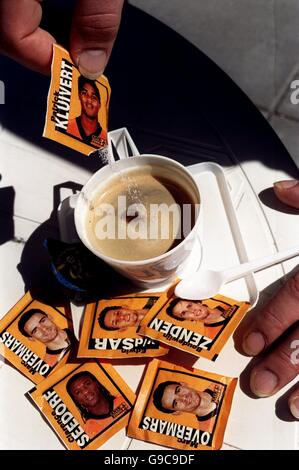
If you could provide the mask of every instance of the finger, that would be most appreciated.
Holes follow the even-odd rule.
[[[269,353],[252,369],[250,377],[250,386],[253,393],[259,397],[266,397],[275,393],[297,376],[299,372],[299,327],[297,327],[283,342]]]
[[[298,421],[299,419],[299,386],[290,396],[288,400],[289,407],[292,414]]]
[[[95,79],[102,74],[107,63],[117,34],[120,22],[123,0],[78,0],[75,8],[72,26],[71,35],[70,51],[73,60],[79,67],[80,72],[88,78]]]
[[[41,0],[0,0],[0,51],[25,66],[42,73],[50,73],[52,55],[52,46],[55,41],[53,36],[39,27],[42,15]]]
[[[299,272],[285,283],[285,284],[269,302],[256,315],[247,317],[237,330],[236,335],[237,343],[241,343],[241,350],[250,356],[256,356],[262,352],[278,338],[293,324],[299,319]]]
[[[287,181],[282,181],[274,183],[274,191],[279,200],[286,204],[299,209],[299,181],[295,180],[285,180]]]

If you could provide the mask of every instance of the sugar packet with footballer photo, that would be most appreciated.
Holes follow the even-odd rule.
[[[234,392],[237,382],[237,378],[231,378],[195,369],[189,369],[167,362],[154,359],[149,363],[131,416],[128,428],[128,436],[134,438],[157,444],[184,450],[216,450],[221,448],[227,421],[229,415]]]
[[[244,316],[251,305],[247,302],[238,301],[221,295],[216,295],[209,299],[193,301],[180,298],[174,295],[174,285],[166,293],[165,301],[163,305],[160,303],[153,307],[152,311],[141,322],[139,332],[147,337],[158,340],[170,346],[180,349],[197,356],[205,357],[211,360],[215,360],[231,335]]]
[[[69,450],[93,450],[98,448],[102,445],[117,432],[128,424],[129,416],[135,400],[135,395],[111,365],[91,361],[80,365],[66,365],[34,388],[29,394],[51,426]]]
[[[70,311],[68,306],[52,306],[41,302],[33,298],[28,291],[20,300],[0,321],[0,354],[6,359],[18,370],[35,383],[39,383],[60,366],[65,363],[71,351],[78,346],[73,331]]]
[[[129,357],[155,357],[167,354],[169,348],[155,340],[138,335],[137,331],[140,321],[152,310],[153,306],[162,302],[163,293],[148,293],[144,294],[133,294],[102,299],[96,302],[85,305],[84,318],[79,346],[78,357],[107,358],[120,358],[125,359]]]
[[[48,97],[46,120],[43,136],[53,140],[78,151],[88,155],[97,149],[101,149],[107,147],[107,139],[108,113],[111,90],[107,79],[103,74],[96,80],[90,80],[81,75],[78,69],[73,63],[68,52],[60,46],[54,44],[53,49],[53,57],[51,71],[51,82]]]

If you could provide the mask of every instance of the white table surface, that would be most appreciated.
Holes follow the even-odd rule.
[[[68,181],[84,184],[90,175],[89,171],[72,163],[71,152],[69,161],[61,158],[16,136],[5,129],[0,129],[0,188],[13,186],[15,191],[14,216],[14,239],[0,245],[0,318],[24,295],[24,282],[17,268],[26,242],[42,222],[48,219],[53,208],[53,186]],[[264,205],[260,205],[255,195],[261,191],[272,186],[274,181],[289,178],[283,171],[273,171],[254,160],[243,164],[239,167],[226,169],[227,178],[232,189],[232,195],[249,257],[256,257],[298,244],[299,234],[298,216],[276,211]],[[223,449],[294,449],[299,447],[297,423],[280,421],[275,414],[275,402],[287,389],[280,391],[276,396],[266,399],[254,400],[245,395],[238,386],[224,439]],[[24,396],[32,386],[31,382],[8,365],[0,363],[0,449],[59,449],[63,448],[55,435]],[[248,358],[243,357],[236,352],[231,339],[225,347],[221,356],[215,363],[201,359],[202,368],[238,376],[248,363]],[[298,263],[298,257],[278,266],[270,268],[256,275],[257,285],[261,291],[282,276],[284,271],[289,273]],[[124,430],[105,444],[104,449],[122,448],[154,450],[159,447],[136,440],[131,441],[124,439]],[[118,371],[125,377],[132,388],[136,387],[143,371],[143,366],[117,366]],[[242,205],[250,203],[255,209],[250,213],[242,209]],[[0,224],[6,224],[8,220],[6,214],[0,211]],[[246,182],[245,174],[250,184]],[[66,191],[65,196],[71,194]]]

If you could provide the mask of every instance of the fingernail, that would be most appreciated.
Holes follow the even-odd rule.
[[[296,397],[291,398],[289,402],[289,404],[290,410],[292,414],[295,418],[299,420],[299,396],[294,396]]]
[[[250,384],[251,389],[254,394],[259,397],[266,397],[271,395],[274,391],[278,384],[278,377],[273,372],[263,369],[255,372],[251,375]]]
[[[80,73],[89,79],[94,80],[98,78],[103,72],[106,65],[107,59],[107,53],[103,50],[95,50],[89,49],[91,50],[85,50],[81,52],[78,58],[78,65]]]
[[[290,189],[295,186],[298,182],[298,180],[285,180],[283,181],[275,182],[274,185],[278,190],[285,190]]]
[[[245,338],[242,344],[242,349],[243,347],[244,352],[250,356],[254,356],[258,354],[263,350],[265,346],[265,342],[264,338],[262,334],[256,331],[253,331]]]

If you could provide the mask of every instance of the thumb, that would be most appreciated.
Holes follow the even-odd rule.
[[[103,72],[110,56],[113,45],[116,38],[120,22],[123,0],[77,0],[74,12],[70,41],[70,52],[74,63],[78,65],[81,74],[92,80],[98,78]]]
[[[274,191],[279,200],[288,205],[296,208],[299,209],[299,181],[297,180],[284,180],[286,181],[281,181],[274,183]]]

